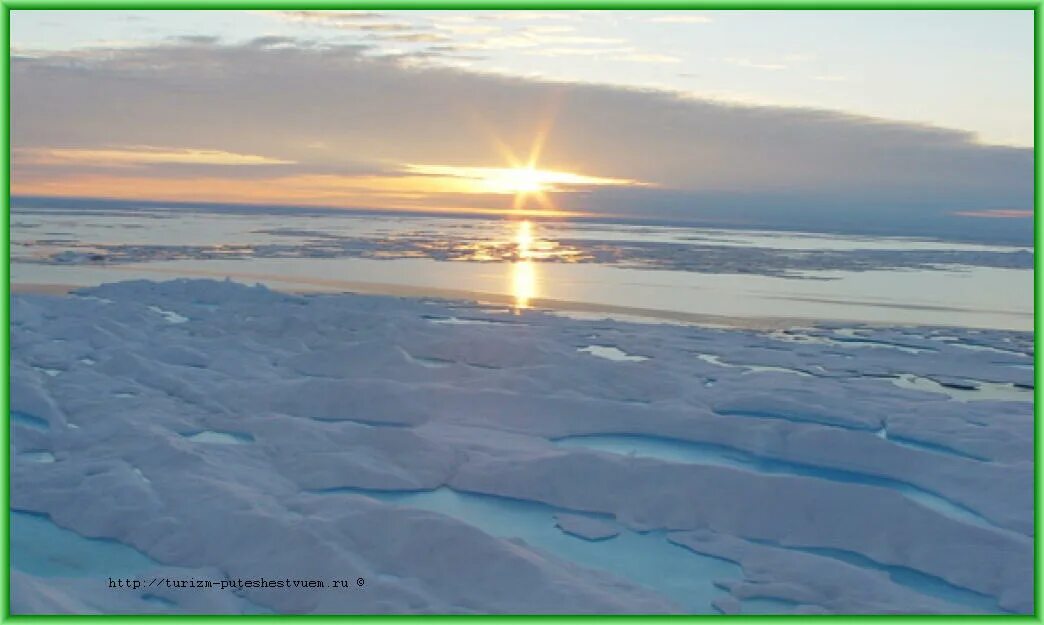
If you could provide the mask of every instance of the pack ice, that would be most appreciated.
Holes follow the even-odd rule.
[[[111,283],[65,296],[13,295],[11,313],[11,606],[14,613],[702,613],[1029,613],[1033,611],[1032,335],[988,330],[824,325],[773,332],[570,319],[532,310],[513,314],[472,303],[345,294],[297,296],[225,281],[177,280]],[[109,588],[109,579],[316,579],[327,588]],[[332,580],[351,580],[348,588],[330,588]]]

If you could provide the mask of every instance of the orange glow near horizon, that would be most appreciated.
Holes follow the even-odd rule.
[[[42,165],[87,164],[94,166],[119,167],[130,167],[152,164],[235,165],[236,166],[293,164],[293,161],[256,155],[209,149],[167,148],[134,145],[112,148],[34,148],[15,150],[13,154],[15,159],[25,164]]]
[[[304,170],[300,163],[267,156],[218,150],[139,145],[109,146],[98,148],[33,148],[14,152],[11,192],[18,195],[156,201],[233,203],[308,206],[542,217],[584,216],[584,212],[558,210],[550,194],[576,192],[603,185],[647,185],[637,180],[596,176],[538,167],[554,118],[552,109],[540,117],[526,159],[518,158],[490,127],[486,129],[503,160],[503,166],[468,166],[404,163],[383,165],[381,174],[294,173],[279,166],[292,164]],[[205,168],[202,175],[186,176],[183,170],[166,168],[187,165]]]
[[[559,191],[567,192],[571,186],[632,185],[642,185],[638,181],[627,179],[592,176],[562,171],[543,170],[530,166],[501,168],[410,164],[404,169],[410,174],[418,174],[434,180],[449,179],[478,193],[511,194],[515,195]]]
[[[516,215],[532,217],[565,217],[586,215],[577,211],[548,210],[535,207],[520,210],[510,205],[500,208],[478,205],[467,206],[458,198],[477,203],[483,194],[481,182],[452,176],[409,175],[400,177],[304,175],[254,179],[243,179],[212,177],[168,178],[104,174],[81,175],[45,179],[11,176],[11,194],[26,196],[75,197],[121,200],[271,204],[324,207],[333,209],[359,207],[372,209],[484,215]],[[499,196],[510,194],[504,190]]]

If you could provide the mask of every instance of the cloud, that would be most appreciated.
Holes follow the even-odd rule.
[[[217,44],[220,40],[217,36],[207,35],[181,35],[177,36],[168,38],[176,43],[202,45],[212,45]]]
[[[510,22],[551,20],[552,21],[576,21],[581,19],[583,12],[573,11],[539,11],[513,10],[512,11],[494,12],[478,12],[473,14],[479,20]]]
[[[459,47],[468,49],[485,50],[547,48],[554,46],[559,47],[619,45],[627,43],[627,39],[612,37],[599,37],[568,35],[563,35],[556,32],[549,33],[537,30],[526,29],[519,31],[486,38],[478,41],[459,43]]]
[[[416,27],[412,25],[404,23],[386,22],[376,22],[372,23],[347,23],[339,25],[340,28],[364,32],[391,32],[398,33],[415,31]]]
[[[541,33],[545,34],[550,33],[556,33],[575,32],[576,28],[573,26],[553,24],[554,25],[540,25],[530,26],[526,29],[534,33]]]
[[[435,43],[452,41],[451,37],[446,36],[434,33],[416,33],[395,34],[385,36],[383,40],[412,43]]]
[[[443,21],[437,21],[432,24],[434,28],[459,35],[474,35],[489,34],[501,31],[501,27],[492,25],[477,25],[469,23],[463,23]]]
[[[988,209],[977,211],[958,211],[953,213],[954,215],[964,217],[989,218],[1012,219],[1025,219],[1032,218],[1035,213],[1031,210],[999,209]]]
[[[486,38],[480,41],[461,43],[457,46],[464,49],[479,50],[497,50],[527,48],[532,48],[541,45],[539,41],[533,38],[522,35],[512,35],[507,34]]]
[[[395,16],[385,13],[365,11],[317,11],[298,10],[292,11],[261,12],[269,15],[273,15],[286,21],[333,29],[363,33],[386,34],[390,37],[416,35],[422,32],[431,31],[428,27],[396,20]]]
[[[1033,207],[1033,150],[978,144],[971,133],[802,108],[756,107],[700,100],[668,92],[533,80],[437,67],[404,67],[400,59],[368,57],[366,46],[281,47],[262,49],[248,45],[165,45],[152,48],[77,52],[11,59],[11,142],[17,153],[56,149],[125,150],[129,146],[161,146],[163,153],[195,150],[287,161],[293,165],[192,165],[200,174],[195,184],[166,182],[166,193],[185,193],[206,200],[210,183],[214,201],[241,201],[302,202],[336,206],[387,205],[389,189],[378,184],[348,189],[346,178],[359,178],[359,162],[374,164],[383,179],[401,176],[406,164],[494,168],[507,166],[504,150],[526,155],[543,136],[538,168],[593,177],[644,181],[651,186],[597,186],[556,198],[563,209],[642,219],[737,221],[922,233],[1031,233],[1020,219],[969,219],[952,213],[986,211],[1001,205],[1022,212]],[[140,199],[161,189],[115,173],[87,172],[81,162],[57,177],[52,166],[15,161],[11,178],[14,193],[137,193]],[[485,206],[489,198],[462,192],[411,199],[418,206]],[[189,164],[149,163],[150,170],[173,171]],[[250,175],[251,185],[218,181]]]
[[[575,26],[561,23],[558,15],[533,12],[438,14],[433,17],[425,15],[369,12],[309,11],[284,11],[272,13],[282,19],[368,35],[366,40],[374,43],[376,49],[369,51],[371,55],[400,58],[404,63],[415,65],[440,60],[441,51],[430,48],[423,51],[402,49],[393,47],[380,49],[384,44],[407,43],[436,43],[455,42],[455,49],[477,51],[516,50],[536,52],[546,48],[568,49],[626,43],[625,39],[577,35]],[[451,54],[446,56],[447,65],[460,65],[461,55]],[[548,19],[556,19],[559,23],[539,23]]]
[[[257,165],[290,164],[294,162],[261,156],[208,149],[166,148],[147,146],[128,146],[112,148],[32,148],[16,150],[14,157],[23,164],[39,165],[91,164],[93,166],[125,167],[146,164],[166,163],[216,165]]]
[[[457,180],[470,185],[470,190],[482,189],[495,193],[513,192],[520,182],[542,189],[560,191],[574,190],[578,187],[610,186],[646,186],[643,182],[627,179],[598,177],[574,173],[545,170],[522,170],[511,168],[477,167],[467,167],[436,165],[406,164],[405,171],[409,173]]]

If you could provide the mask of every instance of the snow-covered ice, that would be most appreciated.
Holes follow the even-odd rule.
[[[469,303],[346,294],[296,296],[222,280],[111,283],[65,296],[13,295],[11,309],[12,612],[299,613],[612,613],[703,612],[960,613],[1033,611],[1033,336],[1010,331],[821,324],[775,332],[565,318],[532,310],[511,315]],[[352,589],[252,588],[236,591],[108,589],[109,577],[366,579]]]
[[[643,361],[648,359],[646,357],[629,354],[613,346],[591,345],[589,346],[580,348],[578,351],[585,352],[598,357],[616,361]]]

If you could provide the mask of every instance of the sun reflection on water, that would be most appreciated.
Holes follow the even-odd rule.
[[[522,221],[518,223],[515,237],[518,249],[518,254],[519,258],[524,259],[529,257],[531,253],[531,249],[533,241],[532,234],[532,224],[528,221]]]
[[[514,300],[516,314],[522,309],[529,308],[530,300],[536,297],[536,288],[537,280],[535,267],[532,257],[533,237],[532,226],[529,221],[520,221],[516,227],[515,237],[517,260],[512,263],[511,274],[511,290]]]

